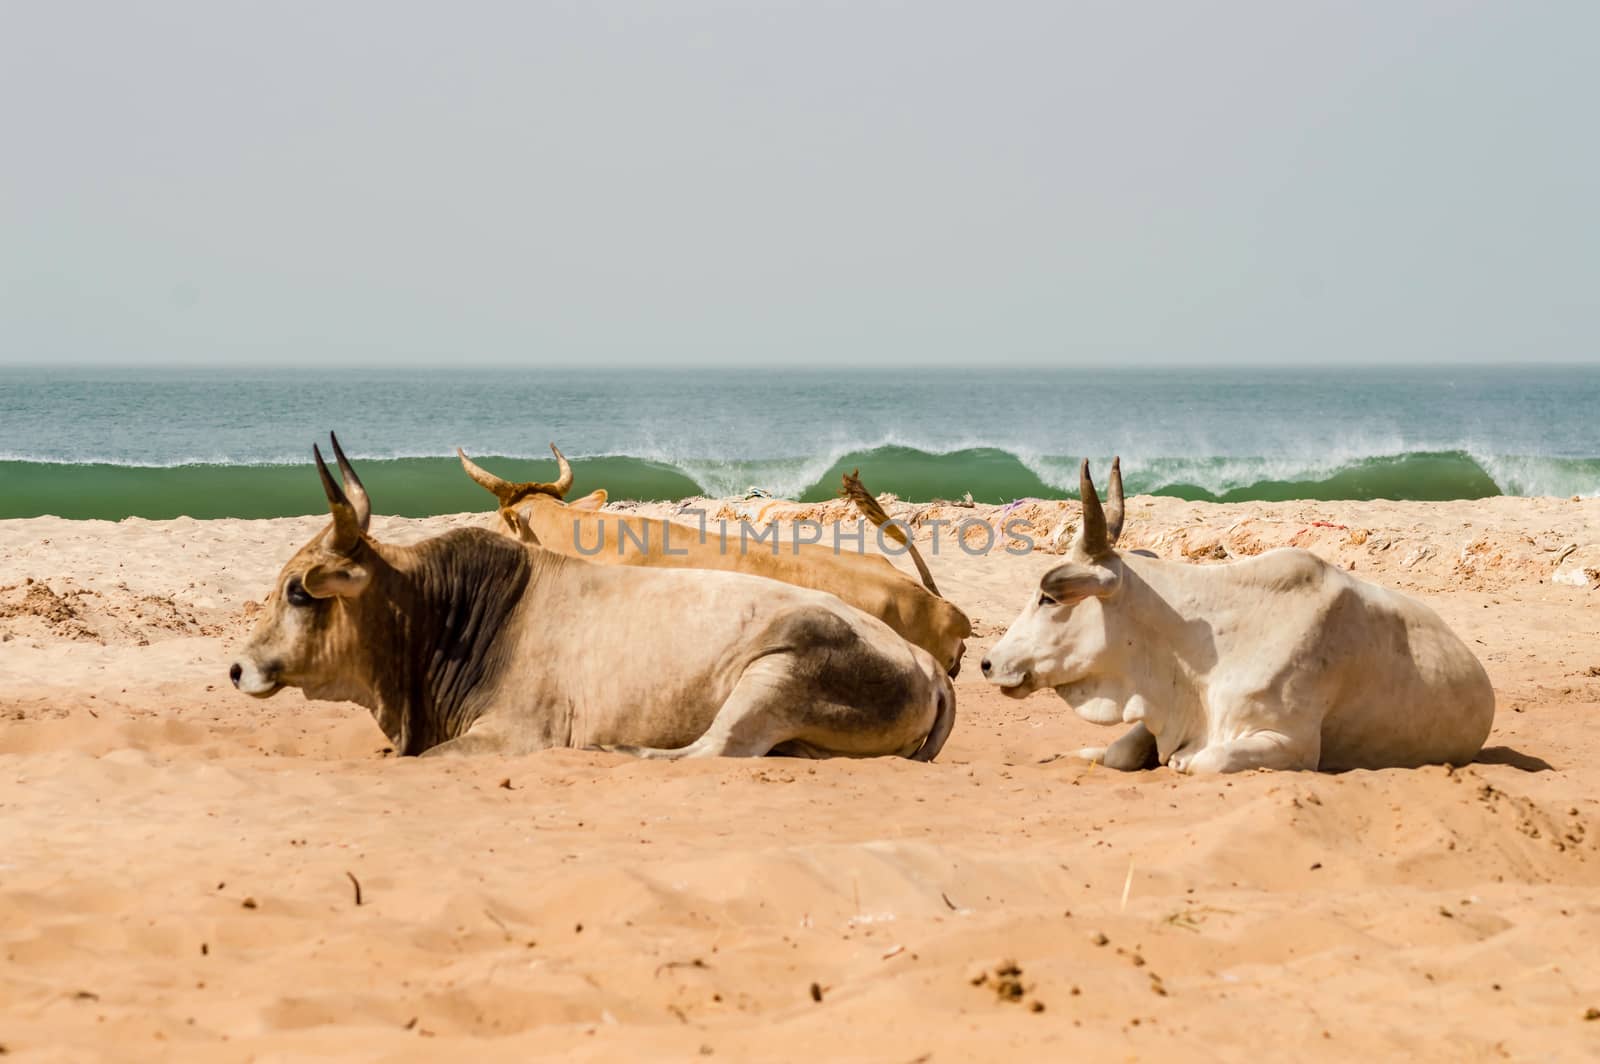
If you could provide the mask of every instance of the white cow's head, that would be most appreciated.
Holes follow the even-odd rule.
[[[981,664],[982,674],[1009,696],[1020,698],[1044,688],[1056,688],[1087,719],[1109,723],[1121,719],[1121,698],[1098,698],[1095,681],[1117,669],[1128,640],[1117,631],[1117,612],[1112,607],[1123,581],[1123,562],[1114,547],[1123,525],[1123,493],[1119,460],[1113,459],[1107,505],[1103,510],[1085,460],[1079,472],[1084,515],[1065,561],[1043,575],[1037,592]]]

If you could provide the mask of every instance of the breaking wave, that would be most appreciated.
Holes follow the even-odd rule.
[[[1002,448],[976,446],[940,452],[893,444],[862,448],[839,447],[808,457],[763,459],[686,459],[622,455],[572,456],[579,493],[604,486],[613,499],[668,500],[702,495],[739,496],[756,487],[776,497],[815,501],[833,496],[843,473],[858,468],[870,489],[917,501],[964,498],[993,503],[1019,499],[1076,497],[1078,461],[1065,456],[1020,455]],[[1502,495],[1600,495],[1600,458],[1489,456],[1453,450],[1374,455],[1323,461],[1262,457],[1122,457],[1129,494],[1157,494],[1204,501],[1348,500],[1450,500]],[[50,514],[74,518],[273,517],[317,513],[326,508],[319,484],[308,464],[250,464],[201,463],[160,466],[0,459],[0,518],[20,518]],[[381,512],[412,516],[486,509],[488,497],[464,477],[453,457],[359,458],[360,471]],[[553,461],[483,455],[476,458],[509,479],[551,479]],[[1093,467],[1102,486],[1109,456],[1097,456]]]

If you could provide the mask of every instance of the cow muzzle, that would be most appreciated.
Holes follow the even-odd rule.
[[[245,659],[234,661],[229,671],[230,680],[235,688],[256,698],[265,698],[270,697],[282,689],[283,684],[276,679],[276,669],[264,669]]]
[[[1000,688],[1002,694],[1012,698],[1024,698],[1033,691],[1034,687],[1030,676],[1027,672],[996,666],[990,657],[985,657],[979,666],[986,680]]]

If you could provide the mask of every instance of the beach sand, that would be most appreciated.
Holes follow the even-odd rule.
[[[977,623],[958,688],[958,726],[937,763],[762,760],[664,763],[564,750],[511,759],[394,760],[366,710],[285,693],[260,703],[229,688],[228,655],[285,559],[326,520],[71,522],[47,518],[0,523],[0,1043],[14,1059],[646,1059],[954,1061],[1016,1059],[1586,1059],[1599,1052],[1600,980],[1600,640],[1600,500],[1500,499],[1453,503],[1203,504],[1131,499],[1124,545],[1210,564],[1292,543],[1429,603],[1477,650],[1499,693],[1496,725],[1480,762],[1461,769],[1183,778],[1166,769],[1127,775],[1055,756],[1117,735],[1080,721],[1050,693],[1010,702],[984,684],[976,664],[1022,606],[1051,557],[943,552],[930,561],[942,587]],[[408,542],[491,515],[373,521],[378,538]],[[1046,545],[1076,522],[1075,503],[1026,503],[1016,508]],[[945,517],[996,516],[997,507],[945,507]]]

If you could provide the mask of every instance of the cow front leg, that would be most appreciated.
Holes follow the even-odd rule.
[[[1191,754],[1180,752],[1173,755],[1168,764],[1178,772],[1193,774],[1216,774],[1237,772],[1260,768],[1279,770],[1316,770],[1320,759],[1320,742],[1300,740],[1280,733],[1259,732],[1234,740],[1208,745]]]
[[[419,756],[426,757],[473,755],[486,754],[506,754],[510,752],[504,736],[486,732],[470,732],[434,746],[422,752]]]
[[[1156,739],[1141,721],[1107,747],[1085,748],[1079,751],[1077,756],[1084,760],[1103,764],[1109,768],[1125,771],[1136,771],[1156,767],[1159,763]]]

